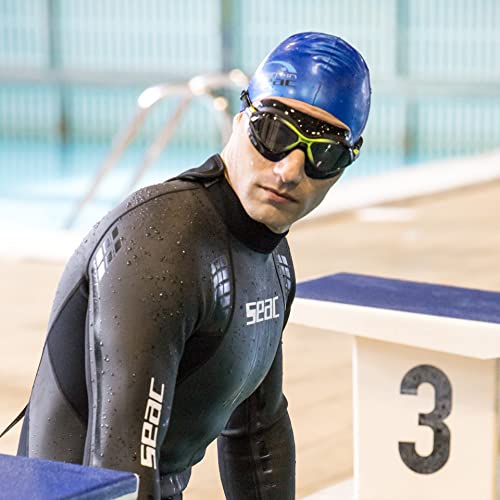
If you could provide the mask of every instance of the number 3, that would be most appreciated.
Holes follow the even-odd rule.
[[[418,424],[430,427],[434,433],[433,449],[431,454],[427,456],[421,456],[415,451],[415,442],[399,442],[399,453],[404,463],[412,470],[421,474],[431,474],[442,468],[448,460],[450,452],[450,429],[442,422],[450,415],[452,404],[452,388],[448,377],[439,369],[430,365],[420,365],[407,372],[402,381],[400,390],[401,394],[417,395],[418,387],[423,383],[430,383],[435,389],[435,406],[431,414],[419,413]]]

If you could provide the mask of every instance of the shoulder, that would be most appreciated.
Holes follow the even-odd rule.
[[[200,167],[186,171],[173,178],[161,183],[145,187],[131,194],[95,225],[92,232],[93,240],[99,240],[117,224],[130,224],[135,230],[147,232],[147,227],[156,225],[161,227],[152,228],[165,231],[174,227],[182,226],[186,231],[195,226],[206,227],[207,219],[214,218],[216,214],[208,200],[204,189],[206,185],[220,180],[223,176],[223,162],[217,155],[210,158]]]
[[[186,180],[177,179],[173,179],[160,184],[145,187],[129,195],[124,201],[108,214],[108,216],[101,222],[111,222],[128,216],[139,220],[153,217],[160,218],[170,218],[174,215],[189,215],[182,210],[188,207],[195,207],[203,203],[203,198],[199,196],[199,192],[203,190],[202,184]]]
[[[145,187],[133,193],[95,224],[76,252],[88,262],[99,249],[118,248],[130,246],[130,241],[136,246],[164,252],[178,244],[182,239],[187,244],[187,239],[192,246],[202,241],[210,235],[210,229],[217,226],[218,216],[206,195],[205,185],[219,181],[223,176],[223,162],[218,156],[211,158],[197,169],[192,169],[162,183]]]

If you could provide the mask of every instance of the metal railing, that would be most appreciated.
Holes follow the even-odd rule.
[[[223,144],[227,141],[231,132],[232,124],[232,116],[228,111],[228,102],[225,97],[216,95],[218,90],[227,89],[244,89],[248,84],[248,78],[240,69],[234,69],[227,73],[210,74],[197,76],[182,84],[160,84],[148,88],[141,93],[137,100],[137,110],[132,120],[113,140],[111,149],[95,176],[90,187],[74,208],[63,226],[67,229],[72,227],[81,213],[92,200],[105,177],[115,168],[127,148],[138,134],[147,117],[156,105],[167,98],[174,97],[180,98],[177,106],[169,118],[156,135],[153,141],[146,151],[143,158],[128,185],[124,195],[129,193],[144,176],[161,153],[168,145],[174,135],[175,129],[194,98],[201,98],[209,102],[218,114],[217,124]]]

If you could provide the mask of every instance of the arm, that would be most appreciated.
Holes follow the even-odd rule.
[[[152,221],[143,222],[132,214],[124,216],[117,225],[122,246],[106,264],[105,271],[99,269],[99,245],[89,265],[90,292],[87,325],[87,384],[89,396],[89,420],[86,440],[84,464],[133,472],[140,476],[139,499],[160,499],[159,466],[159,452],[168,428],[178,369],[185,343],[198,318],[198,300],[192,278],[192,259],[175,240],[180,237],[151,238],[147,230]],[[102,239],[106,255],[106,238],[113,238],[114,227]]]
[[[282,349],[280,344],[273,364],[267,376],[257,390],[234,411],[224,430],[218,439],[219,468],[226,497],[231,500],[248,500],[248,498],[266,500],[293,500],[295,496],[295,449],[293,433],[287,409],[287,402],[282,392]]]

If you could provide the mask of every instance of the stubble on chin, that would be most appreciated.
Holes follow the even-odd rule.
[[[278,207],[270,203],[264,201],[259,203],[254,209],[254,214],[253,219],[267,226],[272,231],[279,234],[287,231],[296,219],[292,214],[290,214],[283,208]]]

